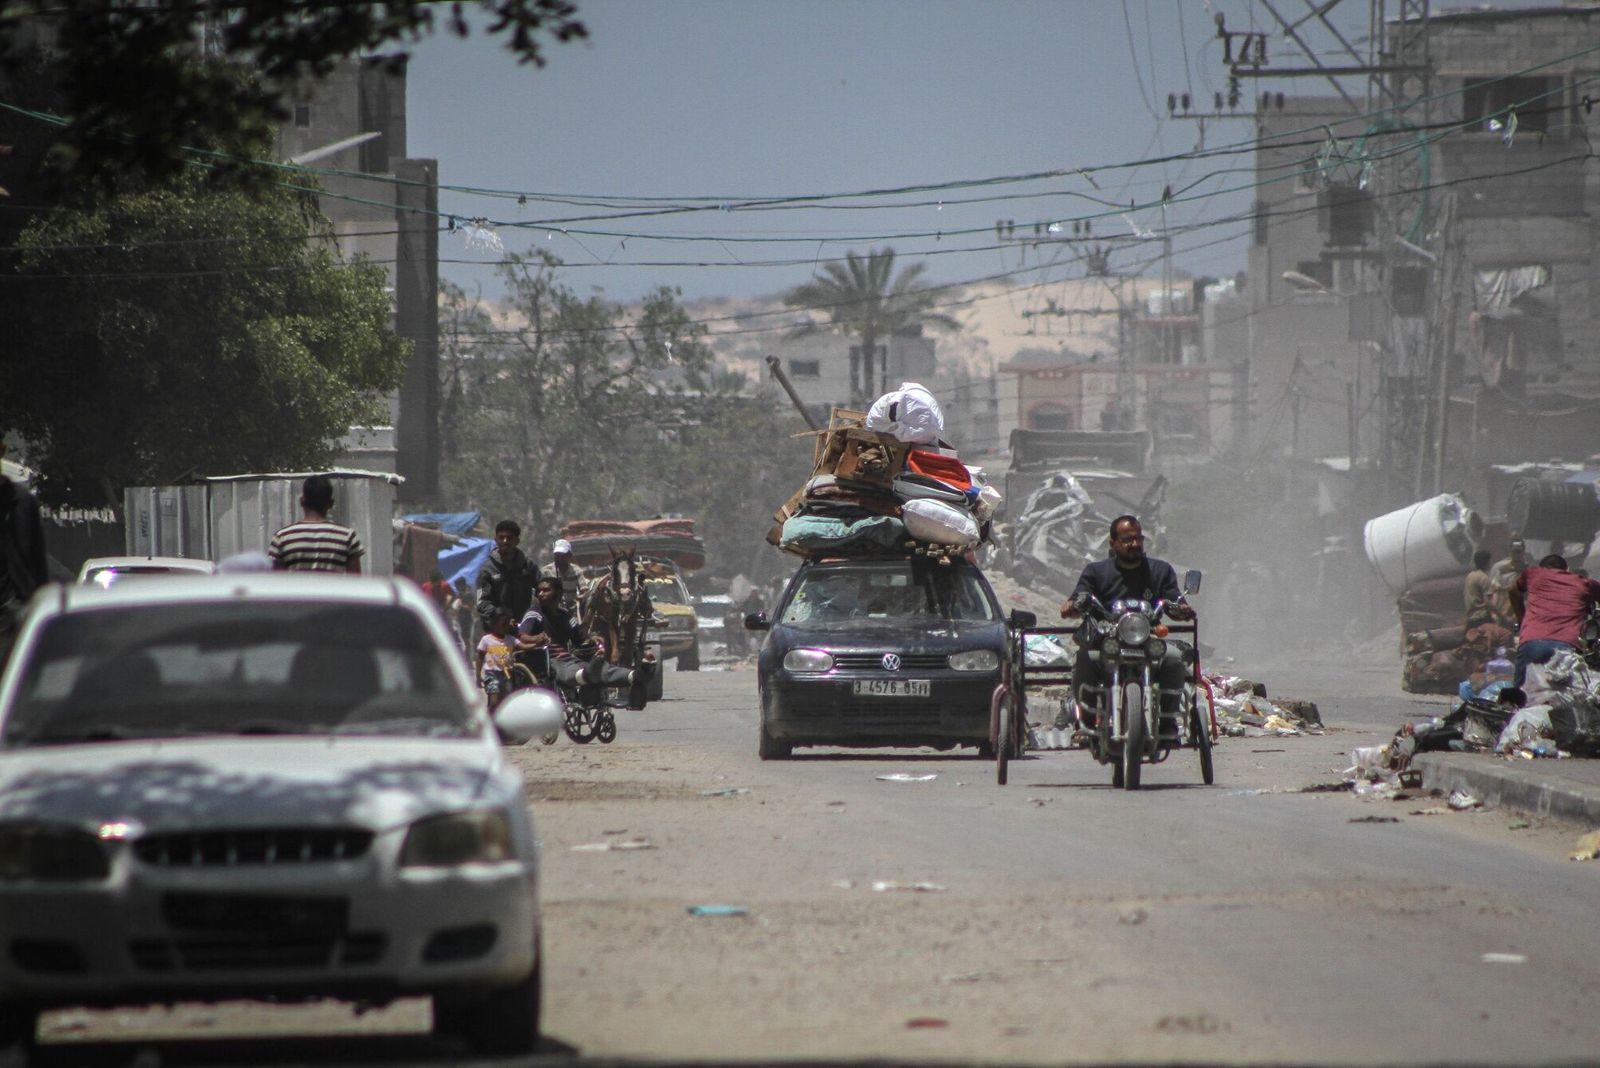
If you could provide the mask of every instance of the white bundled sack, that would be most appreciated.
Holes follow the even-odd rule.
[[[964,546],[973,544],[977,541],[979,533],[976,521],[966,512],[949,504],[929,499],[907,500],[902,509],[902,520],[908,533],[916,540],[943,545]]]
[[[944,432],[944,426],[941,409],[931,392],[919,384],[905,381],[898,390],[885,393],[874,402],[867,415],[865,425],[868,430],[890,434],[900,441],[915,444],[931,444],[937,442]]]
[[[979,496],[973,508],[973,513],[980,522],[990,519],[1003,499],[1001,492],[990,483],[981,467],[966,466],[972,482],[979,492]]]

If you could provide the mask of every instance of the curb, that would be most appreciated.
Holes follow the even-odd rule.
[[[1463,789],[1476,795],[1487,805],[1517,810],[1539,816],[1547,816],[1600,826],[1600,785],[1593,786],[1564,779],[1532,764],[1547,764],[1555,761],[1537,761],[1514,764],[1499,759],[1440,753],[1423,753],[1413,758],[1412,766],[1421,770],[1423,788],[1446,790]]]

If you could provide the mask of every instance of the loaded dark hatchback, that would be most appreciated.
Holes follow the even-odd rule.
[[[759,753],[762,759],[785,758],[798,746],[898,747],[927,745],[941,750],[969,744],[990,753],[989,709],[1006,653],[1006,624],[997,599],[979,568],[967,563],[940,564],[916,557],[808,561],[800,567],[781,598],[774,619],[758,613],[746,619],[749,629],[770,630],[758,658],[761,711]]]

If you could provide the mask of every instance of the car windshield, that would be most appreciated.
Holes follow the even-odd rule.
[[[217,734],[357,734],[467,736],[474,732],[472,711],[457,687],[442,652],[419,619],[396,606],[254,601],[144,605],[85,611],[50,619],[22,669],[19,691],[4,724],[4,745],[21,746]]]
[[[980,574],[972,568],[919,564],[905,559],[831,568],[824,566],[805,571],[798,579],[779,622],[796,624],[837,622],[849,620],[875,620],[926,623],[932,621],[991,621],[997,618]]]
[[[645,578],[645,588],[653,605],[685,605],[689,603],[682,585],[677,578],[669,576]]]

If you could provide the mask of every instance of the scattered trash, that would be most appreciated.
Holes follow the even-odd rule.
[[[963,983],[974,983],[994,978],[993,973],[971,972],[942,976],[940,982],[948,984]]]
[[[1367,816],[1351,818],[1347,822],[1355,824],[1377,824],[1398,823],[1402,821],[1397,817],[1391,816],[1369,815]]]
[[[1349,792],[1353,790],[1354,783],[1349,781],[1315,784],[1303,788],[1298,792],[1305,793],[1324,793]]]
[[[1531,825],[1530,821],[1516,821],[1508,825],[1507,830],[1517,830],[1528,829]]]
[[[1481,807],[1483,803],[1481,799],[1467,791],[1462,789],[1456,789],[1451,792],[1447,801],[1450,808],[1457,811],[1461,811]]]
[[[932,780],[937,777],[937,773],[931,773],[920,775],[915,775],[907,773],[891,773],[875,776],[878,781],[899,782],[920,782]]]
[[[1420,816],[1445,815],[1453,811],[1447,806],[1430,806],[1430,807],[1411,811],[1409,815]]]
[[[876,892],[946,892],[946,886],[930,882],[881,881],[873,881],[872,890]]]
[[[654,844],[644,839],[635,838],[622,841],[592,843],[573,846],[571,852],[599,852],[633,850],[647,850],[655,848]]]
[[[1123,911],[1118,918],[1118,924],[1126,926],[1137,926],[1143,924],[1148,917],[1148,912],[1143,908],[1135,907]]]
[[[1483,963],[1506,964],[1522,964],[1528,962],[1526,955],[1517,953],[1487,952],[1482,955]]]
[[[936,1029],[948,1027],[948,1021],[944,1019],[935,1017],[917,1017],[907,1020],[905,1026],[909,1029]]]
[[[1579,838],[1575,849],[1569,856],[1569,860],[1579,861],[1590,860],[1600,856],[1600,830],[1589,832]]]
[[[723,917],[744,916],[748,914],[748,908],[744,906],[716,904],[689,906],[687,910],[690,915],[701,917]]]
[[[1375,782],[1359,779],[1352,785],[1352,792],[1359,798],[1363,800],[1394,800],[1401,789],[1399,782],[1395,780],[1382,780]]]
[[[700,796],[705,797],[720,797],[741,795],[751,793],[750,788],[741,788],[727,788],[704,790],[700,791]]]
[[[1277,748],[1271,749],[1253,749],[1249,752],[1255,754],[1284,753],[1288,750]]]

